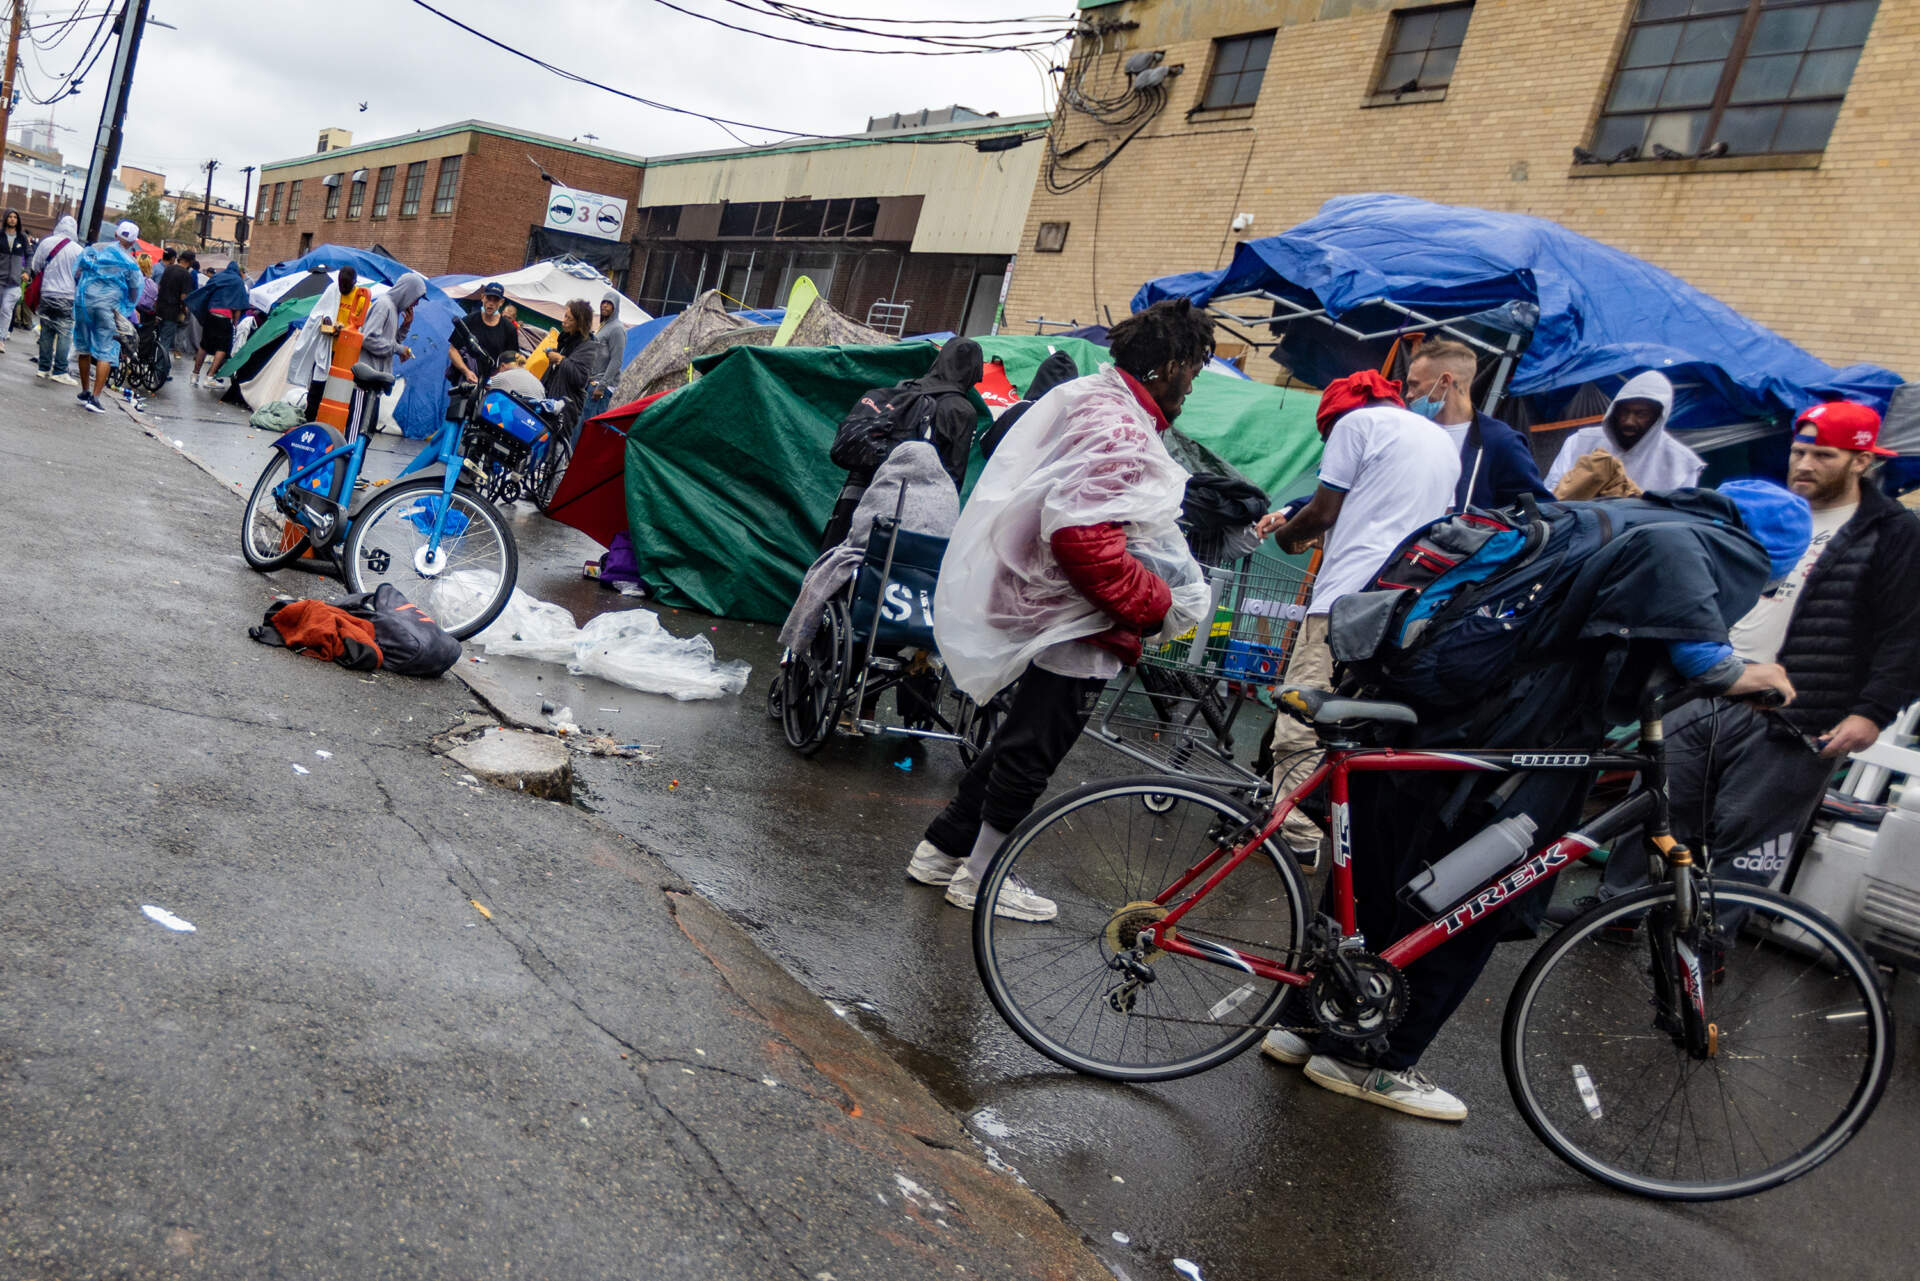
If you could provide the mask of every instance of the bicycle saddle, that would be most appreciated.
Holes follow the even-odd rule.
[[[358,362],[352,366],[352,376],[356,385],[368,389],[383,391],[390,389],[395,381],[393,373],[376,369],[366,362]]]
[[[1380,724],[1417,725],[1419,717],[1413,708],[1398,702],[1344,698],[1326,692],[1298,686],[1285,686],[1278,692],[1279,705],[1298,719],[1317,726],[1356,726],[1369,723]]]

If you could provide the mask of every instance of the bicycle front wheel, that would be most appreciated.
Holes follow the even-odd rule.
[[[287,454],[275,448],[242,509],[242,551],[247,563],[256,570],[270,572],[292,563],[308,549],[310,541],[304,528],[287,517],[277,506],[274,491],[290,476],[291,468]]]
[[[1876,1104],[1891,1072],[1892,1021],[1871,964],[1854,942],[1826,917],[1782,894],[1728,882],[1707,882],[1695,928],[1678,934],[1670,928],[1674,889],[1664,883],[1609,900],[1564,928],[1532,957],[1509,1000],[1502,1036],[1503,1063],[1514,1100],[1534,1132],[1561,1158],[1592,1178],[1639,1195],[1674,1200],[1712,1200],[1746,1195],[1782,1184],[1818,1166],[1852,1138]],[[1698,991],[1704,1034],[1691,1046],[1683,1004]]]
[[[1183,874],[1218,850],[1231,835],[1251,840],[1251,811],[1230,797],[1179,780],[1158,776],[1092,784],[1069,793],[1022,823],[989,866],[975,904],[973,939],[976,962],[994,1007],[1030,1046],[1058,1063],[1091,1075],[1140,1083],[1191,1075],[1228,1060],[1258,1041],[1273,1021],[1287,986],[1255,976],[1238,957],[1252,956],[1289,968],[1296,966],[1307,920],[1304,887],[1293,862],[1269,841],[1254,851],[1177,922],[1177,938],[1217,954],[1208,961],[1136,946],[1139,932],[1206,881],[1203,874],[1177,896],[1167,893]],[[991,910],[999,894],[1014,876],[1058,906],[1058,916],[1043,923],[1010,919]],[[1122,956],[1149,972],[1113,967]]]
[[[506,605],[517,575],[517,548],[512,533],[498,510],[465,485],[457,486],[450,498],[444,497],[440,479],[426,479],[388,487],[353,517],[342,553],[350,591],[374,591],[384,582],[392,585],[455,638],[465,639],[484,629]],[[445,509],[437,558],[429,555],[429,538],[444,505]]]

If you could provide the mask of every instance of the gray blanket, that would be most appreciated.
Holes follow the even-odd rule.
[[[874,519],[894,515],[903,480],[908,486],[900,526],[905,530],[941,538],[949,537],[958,518],[959,497],[933,446],[922,441],[900,444],[881,465],[855,511],[851,533],[841,544],[827,550],[808,570],[795,603],[782,628],[779,641],[786,648],[798,652],[810,646],[827,602],[851,580],[863,558]]]

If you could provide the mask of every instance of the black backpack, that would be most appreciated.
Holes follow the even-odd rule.
[[[853,473],[871,475],[900,443],[932,440],[938,399],[914,388],[898,385],[872,389],[862,394],[837,430],[830,452],[831,462]]]
[[[1530,501],[1499,513],[1469,508],[1440,518],[1413,532],[1390,557],[1364,589],[1336,599],[1329,612],[1329,646],[1346,674],[1364,685],[1427,708],[1452,709],[1486,698],[1513,674],[1514,664],[1525,653],[1535,621],[1551,610],[1581,561],[1606,538],[1598,525],[1557,507],[1545,515]]]
[[[398,674],[437,678],[459,661],[462,652],[461,643],[412,603],[392,584],[381,584],[374,592],[349,595],[331,602],[335,607],[371,621],[382,658],[381,669]]]

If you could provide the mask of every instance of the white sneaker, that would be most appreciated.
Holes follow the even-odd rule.
[[[948,885],[959,868],[963,866],[965,860],[946,855],[930,842],[922,839],[916,847],[907,868],[908,877],[923,884],[938,886]]]
[[[52,382],[70,386],[79,386],[78,380],[69,374],[54,374],[49,377]]]
[[[1281,1063],[1296,1066],[1306,1063],[1316,1055],[1312,1044],[1292,1032],[1277,1029],[1268,1033],[1263,1039],[1260,1046],[1261,1053]]]
[[[48,371],[36,369],[35,376],[37,380],[45,381],[51,377]]]
[[[995,905],[995,914],[1005,918],[1036,922],[1054,919],[1057,915],[1057,904],[1034,892],[1017,877],[1009,875],[1002,884]],[[971,911],[975,907],[978,885],[962,861],[947,885],[945,899],[949,904]]]
[[[1306,1063],[1306,1077],[1330,1091],[1429,1119],[1457,1123],[1466,1120],[1469,1111],[1461,1100],[1440,1088],[1429,1077],[1415,1069],[1393,1071],[1369,1065],[1347,1063],[1323,1054],[1316,1054]]]

